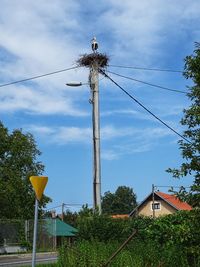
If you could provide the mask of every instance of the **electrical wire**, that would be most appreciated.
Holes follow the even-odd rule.
[[[56,209],[62,207],[62,205],[60,205],[46,209],[44,209],[45,213],[47,211]]]
[[[184,188],[182,187],[187,188],[192,188],[189,186],[185,186],[187,187],[183,186],[171,186],[173,185],[168,186],[164,185],[166,186],[155,185],[156,188],[159,188],[157,187],[162,188]]]
[[[76,206],[80,206],[81,207],[85,205],[90,206],[92,206],[92,204],[76,204],[72,203],[70,204],[66,203],[68,204],[64,203],[65,206],[71,207]]]
[[[28,78],[23,79],[11,82],[3,84],[0,84],[0,87],[3,87],[19,83],[25,82],[36,79],[41,78],[43,77],[52,75],[63,72],[70,70],[72,70],[80,67],[78,66],[74,66],[76,67],[72,67],[56,71],[40,75],[35,76]]]
[[[67,204],[69,203],[65,204],[67,203],[62,203],[62,204],[51,208],[45,209],[43,210],[46,211],[53,210],[59,208],[61,208],[63,205],[68,207],[72,207],[76,206],[81,207],[85,205],[83,204],[73,204],[75,203]],[[93,206],[92,204],[87,204],[88,207]]]
[[[180,93],[187,94],[187,92],[179,90],[173,89],[172,89],[158,85],[147,82],[140,80],[130,77],[126,76],[110,71],[107,70],[107,72],[115,75],[121,77],[131,80],[141,83],[154,87],[164,90],[172,91],[175,92]]]
[[[165,69],[155,68],[146,68],[140,67],[130,66],[114,65],[107,65],[110,67],[123,68],[132,69],[141,70],[154,71],[167,72],[182,73],[184,72],[180,70]]]
[[[183,139],[187,142],[191,144],[192,144],[191,142],[182,135],[180,134],[170,126],[162,120],[147,108],[140,102],[129,93],[116,82],[108,75],[103,71],[105,70],[99,69],[99,72],[106,77],[111,81],[127,95],[139,105],[144,109],[156,119],[177,135]]]

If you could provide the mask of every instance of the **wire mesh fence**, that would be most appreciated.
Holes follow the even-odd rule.
[[[32,247],[33,236],[34,220],[0,220],[0,253],[22,252],[26,251],[30,251]],[[43,219],[38,221],[37,244],[37,251],[52,251],[56,250],[57,246],[56,225],[56,221],[53,219]]]

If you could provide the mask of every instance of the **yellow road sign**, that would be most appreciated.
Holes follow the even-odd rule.
[[[36,198],[40,201],[42,197],[44,190],[48,180],[48,177],[44,176],[31,176],[30,179],[30,181],[34,189],[36,196]]]

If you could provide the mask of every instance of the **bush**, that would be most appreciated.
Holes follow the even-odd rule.
[[[145,239],[145,229],[152,223],[152,219],[147,217],[140,217],[132,219],[131,218],[121,219],[114,219],[110,217],[103,215],[102,216],[94,215],[94,216],[79,218],[77,227],[79,230],[79,240],[94,240],[107,242],[114,241],[121,242],[125,240],[132,233],[134,229],[138,230],[140,238]]]
[[[196,262],[189,261],[185,252],[185,251],[176,246],[172,246],[171,248],[160,248],[156,242],[145,242],[134,240],[125,248],[111,261],[109,266],[115,267],[142,267],[147,266],[156,267],[160,266],[165,267],[175,267],[179,266],[184,267],[199,267],[200,260],[196,258]],[[76,245],[72,247],[68,246],[63,246],[59,251],[59,255],[58,266],[61,267],[98,267],[103,266],[114,252],[119,248],[120,245],[121,244],[113,241],[108,243],[96,241],[79,241]]]
[[[133,229],[137,229],[137,234],[112,262],[112,266],[142,267],[147,266],[156,267],[160,266],[165,267],[200,267],[200,214],[199,210],[193,210],[189,212],[187,211],[178,212],[175,214],[161,217],[154,219],[147,217],[139,217],[131,219],[116,219],[106,216],[91,215],[87,217],[79,217],[77,222],[79,231],[77,243],[73,247],[66,246],[61,248],[59,254],[59,263],[61,267],[86,266],[93,266],[97,267],[102,265],[130,235],[133,231]]]

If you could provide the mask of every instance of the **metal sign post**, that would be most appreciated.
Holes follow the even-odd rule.
[[[36,197],[35,199],[35,209],[34,222],[34,226],[33,241],[32,257],[32,267],[35,267],[36,259],[36,249],[37,233],[38,217],[38,205],[39,203]]]
[[[31,176],[30,179],[30,181],[34,189],[36,197],[35,200],[35,207],[34,224],[34,228],[33,241],[32,258],[32,267],[35,267],[36,263],[36,251],[37,235],[38,217],[38,210],[39,202],[42,197],[44,190],[48,180],[48,177],[40,176]]]

